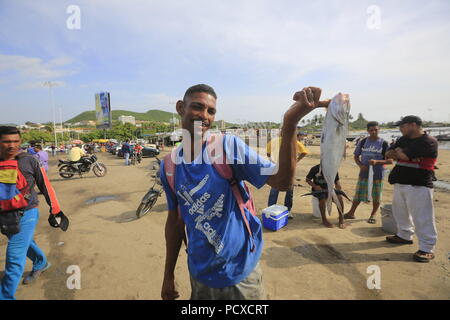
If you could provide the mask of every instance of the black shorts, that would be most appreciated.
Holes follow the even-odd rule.
[[[327,199],[328,197],[328,192],[322,192],[320,193],[314,194],[312,195],[318,199],[318,200]]]

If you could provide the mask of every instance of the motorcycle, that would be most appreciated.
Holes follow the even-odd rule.
[[[131,155],[130,156],[130,161],[132,165],[136,165],[136,163],[140,164],[142,160],[142,152],[137,153],[136,151],[133,151]]]
[[[84,174],[89,172],[92,167],[92,170],[97,177],[102,177],[106,175],[107,169],[105,165],[97,161],[97,157],[95,155],[83,156],[79,161],[74,163],[70,161],[59,160],[58,166],[59,168],[59,175],[63,178],[67,179],[72,178],[75,174],[79,174],[80,178]]]
[[[158,166],[157,170],[154,177],[155,177],[154,182],[152,186],[142,199],[136,211],[137,219],[145,215],[150,212],[152,208],[155,204],[157,200],[162,194],[164,190],[162,186],[162,183],[160,179],[160,167],[161,161],[155,156]]]

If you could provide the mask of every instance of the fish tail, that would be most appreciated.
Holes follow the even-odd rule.
[[[332,198],[336,204],[337,208],[338,208],[339,214],[343,214],[343,209],[340,202],[334,189],[333,188],[331,195],[333,197],[329,197],[329,199],[330,203]]]
[[[327,211],[329,216],[331,216],[332,206],[332,201],[336,195],[334,189],[335,188],[332,188],[328,187],[328,196],[326,204]]]

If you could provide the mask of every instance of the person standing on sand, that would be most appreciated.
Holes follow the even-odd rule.
[[[276,163],[278,158],[279,148],[281,141],[281,136],[275,141],[272,145],[272,139],[267,145],[267,156],[272,162]],[[297,132],[297,162],[303,159],[306,155],[310,153],[308,149],[304,145],[302,142],[302,138],[306,134],[302,132]],[[289,213],[288,218],[292,220],[293,216],[291,211],[293,204],[293,189],[287,191],[285,197],[284,201],[284,205],[288,208]],[[268,202],[268,206],[276,204],[278,199],[279,193],[279,189],[271,188],[269,195]]]
[[[41,166],[45,169],[46,173],[48,173],[48,162],[49,158],[48,153],[42,150],[42,146],[40,145],[36,145],[35,148],[36,154],[34,155],[38,160],[39,161]]]
[[[262,272],[259,262],[263,247],[261,222],[246,208],[239,207],[237,197],[249,197],[242,189],[244,179],[260,189],[265,183],[278,190],[285,191],[291,189],[295,175],[296,161],[296,129],[298,122],[315,108],[328,106],[329,101],[319,102],[321,92],[319,88],[308,87],[294,94],[294,103],[285,114],[282,130],[283,137],[279,154],[279,168],[277,172],[275,164],[260,156],[238,137],[229,135],[223,136],[223,152],[220,156],[226,156],[227,163],[232,169],[234,174],[232,182],[225,180],[218,172],[211,162],[204,142],[215,118],[217,96],[213,88],[207,85],[202,84],[189,87],[183,98],[176,103],[176,109],[180,117],[185,136],[181,147],[176,149],[173,163],[177,164],[169,176],[165,166],[166,159],[161,162],[161,180],[167,197],[168,213],[165,229],[166,247],[166,261],[161,296],[165,300],[172,300],[179,297],[175,284],[175,268],[185,231],[187,235],[187,254],[193,300],[214,299],[265,299],[262,278]],[[172,179],[175,174],[174,185],[175,194],[168,182],[168,178]],[[231,183],[237,184],[241,192],[234,193]]]
[[[416,262],[430,262],[435,256],[433,252],[437,241],[437,231],[435,221],[435,215],[433,203],[433,174],[438,154],[438,141],[422,131],[422,120],[415,115],[406,116],[396,123],[399,127],[402,135],[386,153],[386,157],[398,161],[389,176],[389,183],[394,185],[392,208],[393,216],[397,224],[397,234],[386,238],[387,242],[398,244],[412,244],[413,235],[415,231],[419,241],[419,250],[412,255]]]
[[[360,168],[359,177],[357,183],[352,205],[350,211],[344,215],[344,219],[355,219],[355,211],[361,202],[369,202],[368,190],[369,174],[369,166],[373,166],[373,172],[372,197],[373,207],[372,212],[367,222],[374,225],[376,222],[375,215],[380,205],[382,195],[384,172],[385,164],[390,164],[394,163],[391,159],[385,160],[385,154],[389,144],[383,139],[378,136],[379,128],[378,122],[372,121],[367,123],[367,130],[369,136],[359,141],[359,142],[354,152],[354,161]]]
[[[8,239],[4,274],[0,286],[0,300],[13,300],[25,267],[27,256],[33,263],[31,273],[24,278],[23,284],[29,284],[37,280],[41,273],[47,270],[51,266],[44,253],[33,239],[35,229],[39,220],[39,201],[34,186],[36,185],[43,194],[50,209],[48,221],[51,226],[66,231],[69,225],[69,220],[61,210],[54,191],[45,172],[36,158],[26,153],[21,152],[20,148],[21,140],[20,132],[16,127],[1,126],[0,131],[0,162],[9,168],[17,165],[20,172],[26,180],[27,184],[24,197],[28,202],[26,206],[17,210],[0,211],[1,232],[6,235]],[[12,171],[17,172],[16,169],[9,169],[9,175],[4,169],[0,179],[1,184],[11,177]],[[59,223],[56,218],[62,219]],[[15,217],[14,221],[10,217]]]
[[[306,178],[306,182],[311,186],[313,195],[315,197],[319,200],[319,208],[321,213],[322,221],[323,225],[329,228],[333,228],[333,225],[327,220],[326,213],[326,203],[328,196],[328,185],[320,169],[320,164],[319,164],[311,168]],[[339,180],[339,175],[337,172],[335,179],[335,190],[342,190]],[[340,214],[339,221],[339,227],[344,230],[345,227],[344,220],[342,219]],[[338,199],[343,210],[344,204],[343,199],[341,195],[337,194]]]
[[[128,138],[125,143],[122,146],[122,151],[124,155],[125,163],[125,164],[127,167],[130,163],[129,159],[130,157],[131,152],[132,152],[130,144],[129,145],[130,141]]]

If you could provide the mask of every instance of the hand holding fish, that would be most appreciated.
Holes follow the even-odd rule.
[[[316,191],[322,191],[322,188],[320,186],[316,185],[314,185],[313,189]]]
[[[386,164],[386,161],[384,160],[378,160],[372,159],[370,160],[369,161],[369,165],[376,166],[382,165]]]
[[[296,101],[284,115],[284,120],[290,122],[295,121],[296,124],[306,115],[314,109],[318,107],[328,107],[331,100],[320,101],[321,89],[316,87],[305,87],[300,91],[296,92],[293,97],[293,100]]]
[[[410,160],[408,156],[405,154],[401,148],[395,148],[395,149],[397,160],[404,160],[408,161]]]
[[[363,171],[368,171],[369,169],[369,167],[365,165],[361,165],[359,166],[362,172]]]

